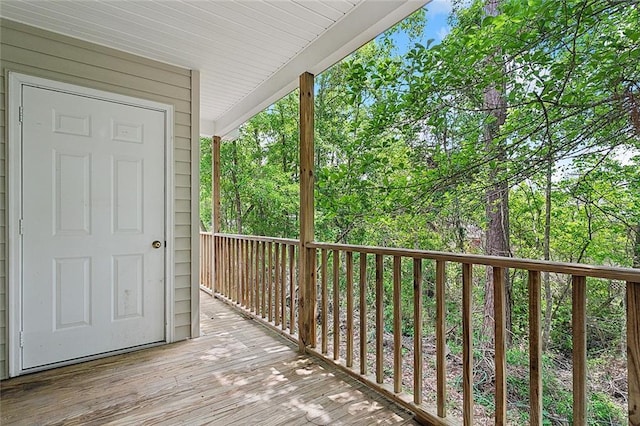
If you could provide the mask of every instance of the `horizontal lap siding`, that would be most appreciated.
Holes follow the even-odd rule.
[[[173,105],[174,109],[174,144],[175,248],[174,338],[181,339],[191,336],[191,236],[191,195],[192,177],[191,150],[192,120],[191,71],[139,57],[108,48],[6,20],[0,20],[0,55],[2,66],[0,83],[0,378],[7,378],[7,320],[6,229],[6,140],[7,136],[6,125],[6,71],[13,71],[58,81]]]

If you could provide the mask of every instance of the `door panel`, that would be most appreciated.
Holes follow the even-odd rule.
[[[24,344],[22,350],[23,370],[165,340],[165,248],[156,249],[151,246],[154,240],[164,241],[165,212],[164,171],[165,118],[164,112],[24,85],[22,98],[24,114],[22,134],[23,264],[22,300]]]

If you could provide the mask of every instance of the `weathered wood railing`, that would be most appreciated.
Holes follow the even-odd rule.
[[[573,404],[573,424],[587,424],[587,370],[586,311],[587,277],[626,281],[629,425],[640,425],[640,271],[629,269],[416,250],[319,243],[309,243],[307,248],[317,253],[317,265],[319,349],[308,346],[307,350],[331,362],[356,378],[415,412],[420,419],[431,424],[459,424],[459,420],[447,416],[446,303],[446,274],[456,269],[462,284],[461,292],[463,424],[468,425],[473,422],[473,276],[474,267],[493,268],[495,323],[493,343],[495,366],[495,424],[505,424],[507,411],[506,344],[505,315],[506,311],[505,284],[506,269],[528,271],[529,327],[530,424],[542,425],[541,273],[548,272],[571,276],[572,286]],[[300,249],[298,240],[218,234],[214,237],[215,251],[215,292],[252,313],[290,336],[294,337],[298,283],[294,258]],[[435,317],[427,320],[435,322],[435,342],[436,394],[434,407],[425,402],[423,396],[423,370],[425,363],[421,338],[413,338],[413,375],[408,394],[403,391],[402,310],[401,306],[403,262],[410,266],[413,303],[411,322],[414,336],[421,336],[424,322],[423,275],[425,264],[430,263],[435,273]],[[391,288],[391,307],[393,368],[386,370],[384,364],[385,281]],[[373,327],[368,326],[369,299],[373,299]],[[368,328],[374,329],[373,344],[369,343]],[[353,344],[356,330],[359,334],[357,351]],[[368,361],[373,358],[373,374],[369,374]],[[353,367],[355,354],[358,368]]]
[[[200,232],[200,268],[199,272],[200,278],[200,286],[206,291],[211,293],[213,290],[213,274],[214,270],[213,265],[213,237],[211,232]]]
[[[217,277],[215,291],[221,296],[270,323],[292,337],[297,335],[298,277],[297,272],[297,258],[299,250],[298,240],[275,238],[217,234],[214,239],[215,251],[218,255],[214,260]]]

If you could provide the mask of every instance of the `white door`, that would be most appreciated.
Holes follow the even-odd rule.
[[[22,127],[22,370],[34,368],[165,340],[165,178],[164,167],[165,137],[165,112],[52,90],[24,85],[22,89],[23,122]]]

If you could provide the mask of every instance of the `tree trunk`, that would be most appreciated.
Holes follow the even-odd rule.
[[[635,228],[635,242],[633,252],[633,267],[636,268],[640,268],[640,222]]]
[[[545,196],[545,220],[544,231],[543,250],[544,260],[550,260],[550,239],[551,217],[551,199],[552,181],[553,161],[551,155],[551,146],[549,143],[549,150],[547,162]],[[545,307],[545,316],[542,340],[542,347],[543,353],[547,349],[550,338],[550,330],[551,324],[553,303],[549,272],[544,272],[543,277],[546,304]]]
[[[501,126],[506,122],[506,102],[504,98],[504,87],[499,89],[492,85],[484,91],[483,107],[489,114],[484,130],[485,147],[488,156],[494,158],[496,166],[491,166],[489,173],[489,186],[486,192],[486,210],[487,230],[485,251],[487,255],[504,256],[510,256],[509,234],[508,193],[509,189],[507,181],[500,175],[504,167],[503,163],[506,159],[504,145],[496,140]],[[494,325],[494,297],[493,268],[487,268],[486,275],[483,332],[484,336],[492,340]],[[511,330],[511,310],[509,274],[505,274],[506,298],[506,318],[507,328]],[[497,16],[499,0],[486,0],[484,9],[486,16]],[[500,54],[496,51],[495,56]]]

